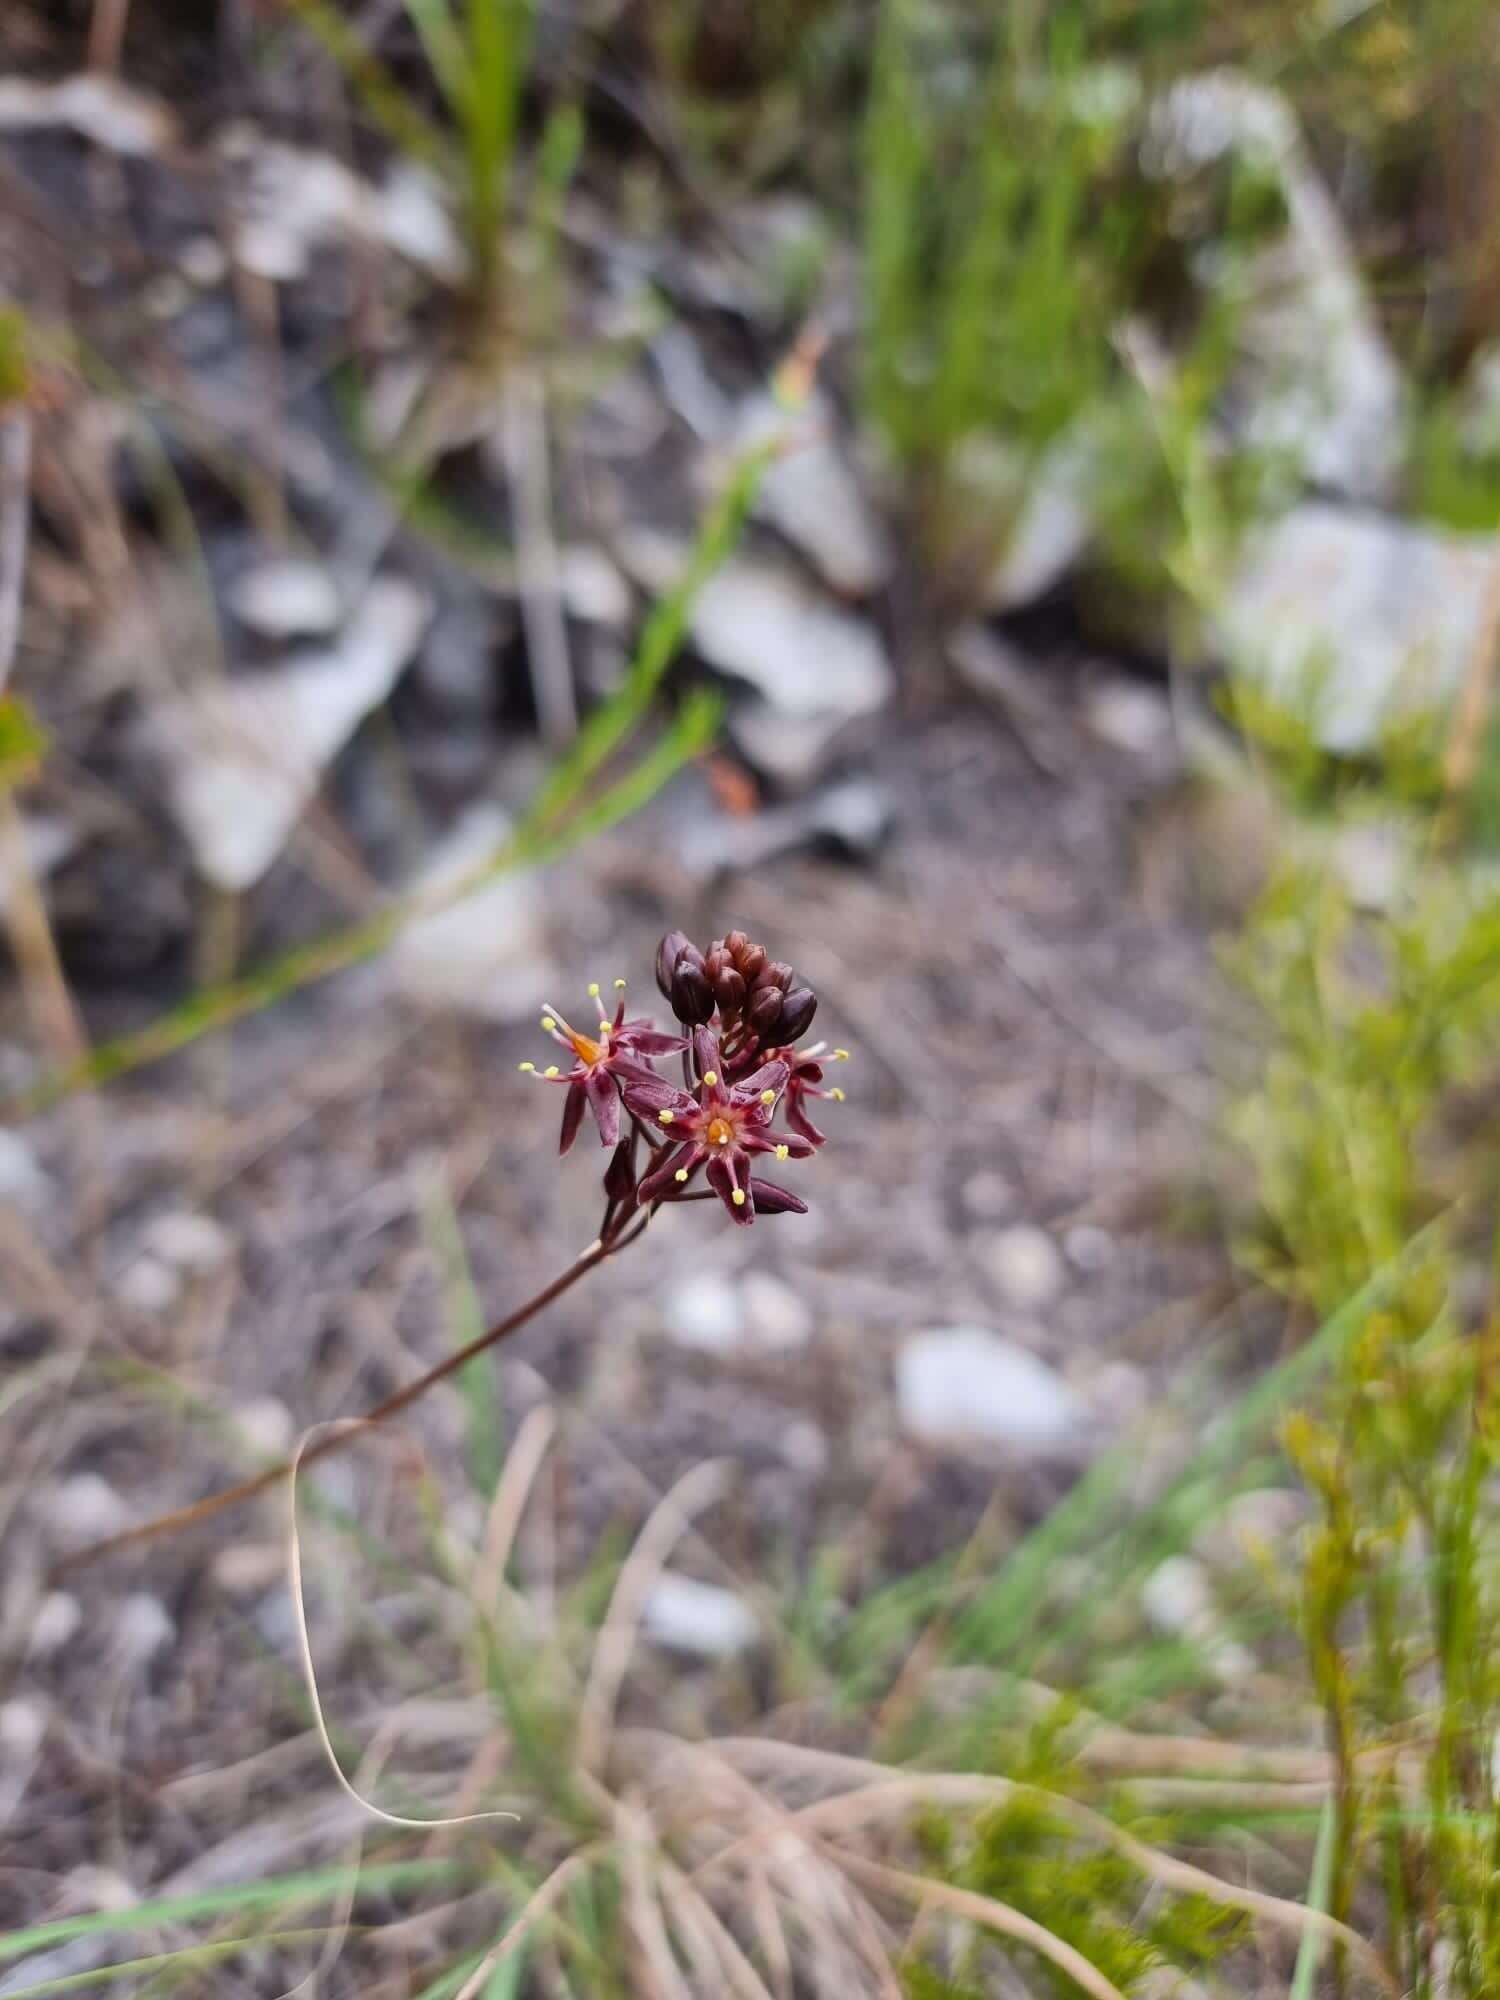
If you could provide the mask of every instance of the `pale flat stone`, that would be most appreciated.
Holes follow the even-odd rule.
[[[238,891],[251,887],[270,867],[318,787],[323,771],[369,713],[387,697],[418,646],[431,611],[424,593],[398,578],[384,578],[373,583],[337,640],[327,648],[303,653],[276,669],[215,684],[174,705],[159,717],[168,763],[168,795],[202,874],[221,888]]]
[[[527,869],[514,869],[498,874],[467,895],[414,921],[399,935],[388,957],[397,991],[413,1002],[492,1020],[521,1021],[541,1006],[557,979],[536,875]],[[412,885],[413,895],[441,900],[475,875],[503,846],[512,824],[498,806],[482,801],[466,811],[432,853]]]
[[[1019,1345],[983,1328],[966,1326],[930,1330],[907,1338],[896,1359],[897,1399],[902,1424],[910,1434],[930,1442],[978,1441],[1007,1447],[1025,1453],[1064,1450],[1077,1446],[1089,1428],[1090,1416],[1084,1400],[1048,1365]]]
[[[743,1654],[759,1637],[759,1622],[753,1609],[734,1592],[668,1571],[662,1573],[651,1587],[644,1606],[642,1622],[646,1635],[664,1647],[700,1658],[722,1660]]]

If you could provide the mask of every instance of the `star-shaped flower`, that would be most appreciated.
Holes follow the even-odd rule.
[[[614,982],[621,994],[613,1020],[600,1018],[596,1037],[584,1034],[571,1027],[557,1008],[548,1006],[540,1025],[575,1059],[567,1071],[554,1064],[539,1073],[534,1063],[521,1063],[522,1071],[569,1087],[563,1110],[559,1151],[566,1154],[575,1140],[586,1105],[593,1112],[602,1146],[616,1146],[621,1136],[620,1090],[630,1083],[656,1081],[654,1073],[642,1059],[684,1051],[687,1039],[659,1031],[648,1017],[626,1018],[622,979]],[[598,983],[588,986],[589,997],[597,1006],[602,1003]]]
[[[821,1042],[804,1051],[783,1047],[772,1052],[774,1057],[786,1062],[789,1073],[785,1096],[786,1123],[813,1147],[821,1147],[826,1141],[826,1135],[812,1121],[804,1107],[808,1098],[842,1102],[846,1094],[840,1086],[822,1087],[826,1062],[848,1060],[848,1051],[839,1047],[829,1051]]]
[[[637,1200],[643,1205],[662,1198],[674,1198],[705,1165],[708,1183],[736,1223],[749,1225],[754,1219],[758,1195],[766,1213],[803,1209],[803,1204],[787,1191],[751,1177],[751,1161],[766,1153],[780,1159],[808,1157],[813,1147],[799,1134],[784,1135],[771,1129],[776,1107],[790,1075],[788,1063],[779,1059],[764,1064],[749,1075],[732,1083],[724,1079],[719,1037],[702,1026],[694,1034],[694,1062],[701,1080],[695,1095],[656,1076],[627,1078],[622,1089],[629,1112],[666,1130],[671,1142],[639,1185]]]

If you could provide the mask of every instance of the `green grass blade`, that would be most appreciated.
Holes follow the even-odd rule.
[[[1306,1901],[1310,1910],[1326,1914],[1332,1878],[1337,1806],[1331,1796],[1323,1805]],[[1323,1955],[1324,1937],[1318,1930],[1309,1928],[1303,1935],[1287,2000],[1313,2000],[1315,1979]]]
[[[413,1860],[393,1863],[321,1869],[220,1890],[142,1902],[122,1911],[100,1912],[55,1920],[0,1935],[0,1963],[84,1936],[135,1931],[296,1902],[318,1902],[348,1893],[351,1888],[369,1894],[441,1880],[454,1874],[454,1863],[440,1860]]]

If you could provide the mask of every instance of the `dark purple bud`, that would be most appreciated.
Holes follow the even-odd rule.
[[[669,999],[679,1020],[689,1025],[704,1023],[713,1015],[715,1004],[715,997],[701,962],[685,953],[678,960],[672,974]]]
[[[664,935],[659,945],[656,960],[656,978],[659,989],[665,999],[672,1000],[671,980],[673,972],[680,958],[686,953],[694,953],[695,949],[686,934],[680,930],[672,930]]]
[[[726,1018],[736,1014],[743,1004],[746,992],[745,980],[732,966],[726,965],[719,973],[714,986],[719,1005]]]
[[[756,1213],[763,1216],[780,1213],[804,1214],[808,1212],[807,1203],[791,1192],[775,1184],[756,1177],[750,1177],[750,1189]]]
[[[610,1201],[618,1203],[630,1203],[634,1197],[636,1181],[634,1163],[635,1140],[632,1136],[621,1140],[612,1153],[603,1181],[604,1191]]]
[[[784,993],[791,987],[794,977],[792,968],[783,962],[773,962],[766,967],[758,983],[765,984],[772,984]]]
[[[783,1006],[783,996],[779,988],[772,986],[765,986],[757,989],[752,995],[748,1010],[749,1021],[763,1039],[768,1037],[775,1029],[781,1017]]]
[[[806,1033],[812,1022],[817,1008],[817,996],[809,987],[795,987],[785,995],[780,1019],[779,1032],[786,1043],[794,1042]]]

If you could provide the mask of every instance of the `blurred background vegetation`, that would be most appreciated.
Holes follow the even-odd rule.
[[[9,0],[0,44],[0,1993],[744,1996],[1387,1995],[1482,2000],[1500,1990],[1496,1027],[1500,1020],[1500,15],[1479,0],[1006,0]],[[66,1571],[86,1546],[279,1460],[310,1427],[391,1395],[565,1266],[596,1229],[592,1189],[517,1072],[540,1010],[606,972],[642,981],[663,928],[745,923],[819,988],[820,1028],[851,1047],[850,1105],[800,1187],[815,1207],[737,1240],[688,1209],[509,1347],[301,1480],[202,1532]]]

